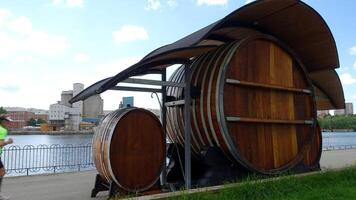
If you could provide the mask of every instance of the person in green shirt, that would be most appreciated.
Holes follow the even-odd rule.
[[[1,156],[3,151],[3,147],[9,144],[12,144],[13,142],[12,138],[10,138],[7,140],[5,140],[7,136],[8,130],[7,132],[6,126],[9,121],[10,121],[7,117],[1,116],[0,117],[0,200],[4,200],[9,199],[9,198],[2,195],[1,188],[3,178],[5,174],[5,169],[3,164],[1,160]]]

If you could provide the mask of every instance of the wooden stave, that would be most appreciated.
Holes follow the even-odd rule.
[[[93,157],[97,170],[99,174],[107,183],[114,182],[122,189],[129,192],[141,192],[147,190],[153,186],[157,182],[160,177],[160,174],[164,166],[165,151],[163,151],[164,155],[161,157],[163,158],[160,165],[160,169],[159,169],[153,181],[140,188],[129,188],[124,186],[115,176],[113,170],[111,166],[110,157],[110,142],[117,125],[122,118],[131,111],[137,111],[144,112],[150,115],[157,123],[161,125],[159,119],[152,113],[144,109],[133,107],[128,107],[111,112],[102,119],[101,123],[95,133],[93,139]],[[162,141],[165,141],[163,128],[161,128]],[[99,131],[103,129],[105,131]],[[162,145],[165,146],[165,144]]]
[[[249,165],[247,161],[240,157],[236,151],[232,153],[231,154],[231,149],[221,149],[226,153],[228,150],[227,157],[232,158],[240,164],[241,164],[245,167],[254,171],[265,174],[273,174],[282,172],[289,169],[293,167],[299,163],[303,158],[302,154],[306,151],[305,144],[302,150],[298,152],[298,156],[291,162],[283,167],[274,169],[275,170],[260,170],[250,165]],[[272,37],[263,35],[258,35],[260,36],[252,37],[248,38],[243,41],[237,42],[236,45],[235,49],[243,43],[253,39],[260,38],[266,39],[278,43],[279,41]],[[302,72],[304,72],[304,75],[307,76],[304,69],[302,64],[292,52],[288,50],[287,53],[293,55],[291,55],[292,59],[296,59],[298,63],[302,69]],[[195,63],[197,62],[193,62],[192,66],[192,76],[198,76],[194,74],[196,70],[195,67]],[[228,133],[228,131],[223,132],[228,141],[232,141]],[[313,100],[314,116],[316,115],[315,110],[315,102],[314,95],[312,96]],[[234,144],[227,144],[228,148],[230,145],[230,148],[234,149]],[[197,79],[192,79],[192,84],[197,83]],[[192,108],[193,117],[196,110],[196,109]],[[311,86],[311,82],[307,77],[307,80],[309,84],[309,86]],[[286,50],[286,47],[281,45],[282,49]],[[180,94],[173,94],[176,96],[183,96]],[[222,110],[221,108],[221,104],[216,106],[220,106],[220,110]],[[195,99],[194,101],[193,99],[193,107],[194,105]],[[221,78],[222,81],[225,78]],[[222,85],[225,83],[219,83]],[[222,120],[220,121],[224,122],[226,121]],[[310,141],[306,142],[310,144]],[[313,126],[314,130],[315,126]],[[204,145],[208,145],[210,144],[206,144]],[[216,118],[219,119],[219,117]],[[235,149],[237,149],[236,146]],[[205,64],[200,64],[203,65]]]
[[[105,145],[107,145],[104,143],[108,130],[108,123],[111,124],[110,120],[114,119],[115,113],[115,112],[111,112],[102,119],[93,137],[92,144],[93,142],[93,148],[92,150],[94,163],[98,172],[101,177],[105,179],[108,183],[111,181],[111,178],[107,169],[108,169],[108,164],[104,158],[104,155],[106,151]],[[104,129],[104,131],[100,130]]]
[[[303,164],[312,170],[319,169],[320,169],[320,162],[322,151],[322,132],[320,127],[318,123],[315,132],[315,134],[311,143],[308,145],[307,150],[304,154],[303,160]],[[314,147],[316,150],[316,152],[314,151],[313,150]]]

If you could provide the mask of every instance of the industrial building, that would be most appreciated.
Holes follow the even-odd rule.
[[[334,111],[334,115],[353,115],[353,103],[349,102],[350,103],[345,103],[345,109],[338,109]]]
[[[27,126],[28,122],[31,118],[36,119],[36,120],[41,119],[45,121],[48,121],[48,111],[46,110],[31,108],[13,107],[4,107],[7,112],[6,116],[7,115],[12,121],[9,123],[8,128],[11,129],[21,129],[26,126]]]
[[[129,96],[127,97],[123,97],[122,100],[119,105],[119,108],[134,107],[134,98],[133,96]]]
[[[72,97],[80,93],[84,89],[84,85],[81,83],[73,83],[73,90],[62,91],[61,96],[61,100],[54,104],[50,104],[49,116],[50,126],[53,127],[53,130],[58,130],[62,129],[71,130],[79,130],[81,121],[86,121],[85,119],[89,118],[93,121],[98,121],[103,114],[103,99],[98,95],[93,96],[84,101],[80,101],[72,104],[68,102]]]

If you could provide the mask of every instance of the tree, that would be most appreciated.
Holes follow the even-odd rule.
[[[0,107],[0,114],[6,114],[7,113],[6,109],[5,109],[2,107]]]
[[[36,126],[37,123],[35,119],[33,118],[32,118],[26,123],[30,126]]]
[[[46,121],[40,118],[38,119],[37,120],[37,124],[43,124],[48,123]]]

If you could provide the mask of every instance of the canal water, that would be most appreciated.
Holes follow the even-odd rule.
[[[336,146],[347,146],[351,145],[352,146],[356,146],[356,132],[323,132],[323,148]]]
[[[76,135],[9,135],[8,137],[12,137],[14,141],[13,145],[16,145],[22,147],[26,145],[33,145],[35,146],[40,145],[52,145],[56,144],[61,145],[69,145],[67,144],[76,145],[82,145],[91,144],[93,135],[89,134],[80,134]]]
[[[26,145],[32,145],[36,146],[41,144],[48,145],[58,144],[59,145],[65,145],[72,144],[70,145],[85,144],[91,144],[93,135],[77,135],[15,135],[11,136],[14,140],[14,145],[22,147]],[[323,132],[323,147],[332,146],[336,146],[351,145],[356,146],[356,132]]]

